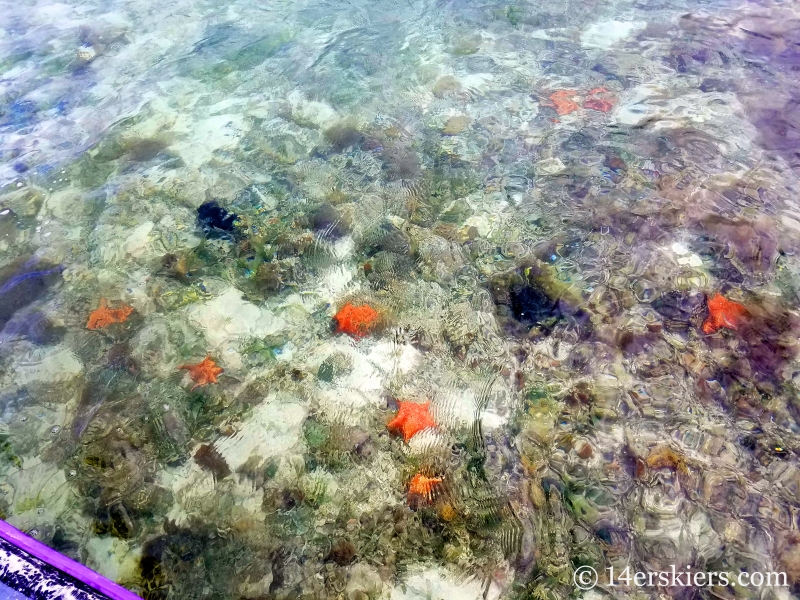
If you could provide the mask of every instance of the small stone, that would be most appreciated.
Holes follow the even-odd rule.
[[[585,460],[591,458],[593,454],[592,446],[588,443],[584,443],[578,451],[578,455],[580,458]]]
[[[450,503],[445,503],[442,507],[440,511],[440,515],[443,520],[449,522],[453,520],[456,516],[456,512]]]
[[[559,174],[566,170],[566,167],[562,161],[558,158],[553,157],[539,161],[536,165],[536,172],[543,175],[554,175]]]
[[[452,53],[456,55],[463,56],[475,54],[479,51],[482,44],[482,38],[479,33],[460,37],[455,40],[452,46]]]
[[[444,98],[455,94],[460,91],[462,86],[454,76],[449,75],[440,78],[436,83],[432,91],[437,98]]]
[[[79,48],[77,52],[77,56],[79,60],[87,63],[94,59],[97,55],[96,50],[90,45],[84,45]]]

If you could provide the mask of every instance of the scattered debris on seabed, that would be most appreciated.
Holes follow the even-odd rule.
[[[564,0],[542,4],[316,3],[262,5],[233,0],[220,11],[199,3],[8,4],[0,44],[0,480],[0,517],[150,600],[214,598],[276,599],[555,599],[652,595],[733,597],[742,590],[608,587],[607,570],[785,571],[790,587],[754,589],[761,599],[800,594],[800,438],[798,128],[797,9],[787,4],[590,4]],[[601,574],[597,590],[578,593],[572,575],[585,565]]]

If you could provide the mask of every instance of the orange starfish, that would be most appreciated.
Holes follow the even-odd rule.
[[[702,331],[707,334],[713,333],[722,327],[736,330],[742,319],[749,315],[746,307],[739,303],[728,300],[718,292],[714,297],[710,299],[707,303],[709,314],[702,326]]]
[[[113,323],[121,323],[127,320],[128,316],[133,312],[133,308],[123,304],[119,309],[109,309],[106,298],[101,298],[99,308],[91,312],[86,327],[91,330],[101,329]]]
[[[409,502],[422,498],[429,502],[431,501],[433,493],[435,487],[443,481],[442,478],[430,478],[418,472],[409,483],[409,488],[408,492]]]
[[[584,108],[603,112],[609,112],[613,107],[614,101],[614,97],[606,88],[601,87],[599,88],[595,88],[589,91],[583,105]],[[601,95],[604,97],[596,97]]]
[[[368,305],[354,306],[348,302],[338,311],[334,318],[337,322],[337,333],[346,333],[352,337],[359,339],[367,335],[374,326],[378,319],[378,312]]]
[[[188,370],[192,380],[196,382],[192,389],[211,383],[217,383],[217,376],[225,370],[217,366],[208,354],[200,363],[183,365],[178,367],[179,370],[182,369]]]
[[[399,430],[402,434],[406,443],[417,433],[420,431],[437,425],[429,413],[430,401],[423,404],[418,403],[399,401],[399,411],[393,420],[386,425],[390,431]]]
[[[558,90],[550,95],[550,99],[555,107],[557,114],[563,116],[571,113],[580,108],[578,104],[571,99],[576,96],[576,92],[573,90]]]

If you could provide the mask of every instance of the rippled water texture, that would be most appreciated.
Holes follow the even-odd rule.
[[[571,597],[786,598],[800,590],[799,349],[800,10],[795,2],[526,2],[150,0],[3,1],[0,11],[0,517],[148,599],[558,599]],[[721,572],[783,571],[789,578],[784,588],[609,587],[606,569],[668,570],[672,567]],[[601,587],[586,593],[574,589],[573,572],[587,564],[601,572]]]

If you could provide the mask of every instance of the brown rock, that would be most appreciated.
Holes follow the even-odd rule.
[[[461,85],[454,76],[449,75],[440,78],[436,83],[432,91],[437,98],[442,98],[456,94],[461,90]]]
[[[340,539],[332,547],[329,555],[329,559],[334,561],[337,565],[344,566],[349,564],[356,558],[356,546],[351,542],[344,539]]]
[[[651,469],[658,469],[667,468],[684,473],[688,472],[685,459],[679,455],[669,447],[662,447],[651,450],[646,459],[646,465]]]
[[[593,456],[593,451],[592,446],[588,443],[584,443],[578,451],[578,456],[582,459],[586,460]]]
[[[444,135],[456,135],[465,129],[470,122],[469,117],[461,115],[450,117],[446,123],[442,131]]]
[[[225,460],[212,444],[204,444],[199,447],[194,456],[195,461],[204,469],[212,472],[216,480],[222,479],[232,473]]]

